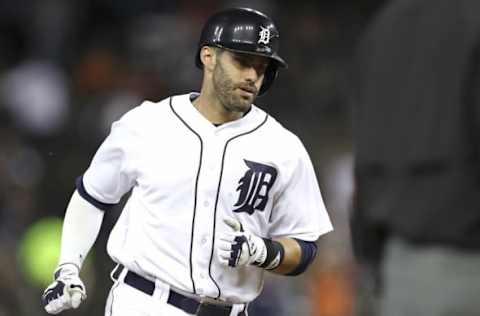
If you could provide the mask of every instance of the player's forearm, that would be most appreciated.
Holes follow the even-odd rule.
[[[297,275],[303,273],[313,261],[316,255],[317,251],[317,247],[314,242],[307,242],[302,240],[290,238],[279,238],[274,241],[279,243],[283,249],[283,257],[279,265],[275,268],[269,271],[277,274],[286,275]]]
[[[80,270],[84,260],[94,243],[98,235],[103,220],[104,212],[91,204],[84,199],[75,191],[71,199],[67,208],[63,224],[62,235],[61,250],[59,264],[70,263],[76,264]]]
[[[274,239],[278,242],[283,246],[284,252],[283,260],[281,262],[276,268],[270,271],[275,273],[284,275],[289,273],[295,269],[300,263],[301,257],[301,249],[298,243],[294,239],[288,238]]]

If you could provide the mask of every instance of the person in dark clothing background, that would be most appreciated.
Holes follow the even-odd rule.
[[[353,101],[353,123],[356,193],[351,219],[353,250],[359,263],[377,273],[380,299],[378,311],[380,316],[474,316],[480,313],[480,197],[479,149],[480,113],[480,0],[401,0],[388,3],[368,28],[359,44],[355,62]]]

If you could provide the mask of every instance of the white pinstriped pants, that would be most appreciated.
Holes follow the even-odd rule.
[[[105,311],[105,316],[193,316],[186,313],[182,310],[174,306],[167,303],[165,299],[160,299],[157,297],[148,295],[122,282],[117,281],[111,288],[107,301]]]
[[[106,304],[105,311],[105,316],[193,316],[172,305],[167,303],[169,292],[169,286],[157,281],[153,295],[149,295],[127,284],[123,283],[123,279],[127,271],[125,268],[120,275],[117,281],[115,281],[109,293]],[[236,316],[244,309],[243,304],[237,304],[233,306],[230,316]]]

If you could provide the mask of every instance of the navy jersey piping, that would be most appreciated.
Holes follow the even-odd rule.
[[[117,204],[113,204],[105,203],[99,201],[90,195],[86,190],[83,183],[83,175],[78,177],[77,178],[75,182],[76,184],[77,193],[78,192],[80,196],[92,205],[99,209],[103,211],[108,211],[112,209]]]
[[[173,97],[170,97],[169,102],[170,107],[175,116],[194,134],[196,135],[199,140],[200,144],[199,166],[198,167],[195,183],[194,194],[194,198],[193,215],[192,219],[190,247],[189,260],[190,276],[192,283],[193,294],[194,292],[196,295],[196,291],[195,282],[193,276],[193,270],[192,255],[194,235],[194,229],[196,213],[197,203],[197,193],[198,183],[200,172],[202,166],[203,148],[203,141],[200,135],[182,119],[180,115],[175,111],[173,107],[172,102]]]
[[[113,286],[111,290],[112,299],[111,302],[110,307],[110,311],[109,315],[112,316],[113,314],[113,308],[115,297],[114,292],[117,288],[119,286],[120,282],[117,281]]]
[[[211,273],[211,269],[214,249],[215,245],[216,218],[217,209],[222,178],[223,174],[224,164],[227,148],[231,141],[245,135],[253,133],[266,123],[269,115],[265,115],[265,119],[257,126],[251,130],[232,137],[226,141],[223,152],[222,157],[221,167],[219,179],[216,196],[214,212],[214,221],[212,241],[212,248],[210,256],[209,267],[209,276],[214,282],[217,286],[218,290],[218,294],[217,298],[220,298],[221,294],[221,290],[217,283],[214,279]]]

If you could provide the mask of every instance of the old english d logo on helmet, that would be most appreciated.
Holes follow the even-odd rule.
[[[259,37],[258,43],[262,43],[263,44],[268,45],[270,41],[270,31],[268,28],[261,26],[260,27],[261,29],[259,33]]]
[[[287,63],[278,55],[279,45],[279,33],[277,28],[271,19],[261,12],[247,8],[234,8],[218,12],[210,17],[207,21],[202,30],[196,56],[196,64],[199,68],[203,67],[199,54],[201,47],[206,46],[214,46],[237,52],[263,56],[270,58],[271,62],[266,71],[264,81],[258,95],[265,93],[272,84],[277,75],[279,67],[287,68]]]

